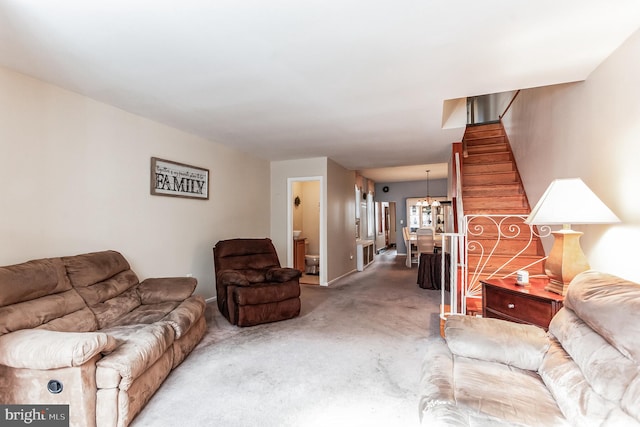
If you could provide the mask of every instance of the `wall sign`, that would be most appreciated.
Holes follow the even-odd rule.
[[[152,195],[193,198],[199,199],[208,200],[209,196],[209,171],[210,170],[153,157],[151,159],[151,166],[150,187]]]

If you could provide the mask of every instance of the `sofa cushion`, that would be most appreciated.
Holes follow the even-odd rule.
[[[560,426],[568,424],[565,420],[553,397],[540,378],[535,372],[524,370],[504,364],[484,361],[476,359],[454,356],[453,384],[457,407],[471,420],[470,425],[488,425],[537,426]]]
[[[80,287],[86,287],[105,280],[114,276],[119,273],[130,269],[129,262],[118,252],[109,250],[109,251],[96,252],[79,255],[65,257],[61,258],[65,265],[67,273],[73,286],[77,288]]]
[[[480,318],[471,316],[458,315],[448,317],[445,326],[445,335],[447,339],[447,344],[453,353],[462,356],[507,364],[523,369],[537,370],[541,363],[549,345],[549,341],[545,332],[540,328],[531,325],[521,324],[493,318]]]
[[[121,254],[115,251],[104,251],[62,258],[72,285],[78,292],[95,314],[99,329],[107,328],[116,324],[117,320],[133,310],[141,304],[136,288],[138,281],[136,274],[130,269],[128,263]]]
[[[180,304],[179,302],[164,302],[164,303],[140,305],[128,313],[114,320],[110,327],[138,324],[151,324],[159,321],[163,318]]]
[[[168,324],[160,322],[148,325],[141,324],[115,327],[104,330],[103,332],[116,339],[119,345],[115,350],[97,362],[96,379],[98,388],[113,388],[118,387],[122,390],[127,390],[134,380],[155,363],[172,345],[174,338],[174,331]]]
[[[201,296],[192,296],[181,302],[172,301],[154,304],[143,304],[113,322],[111,327],[122,326],[136,324],[149,324],[161,321],[168,322],[172,327],[176,335],[175,339],[179,338],[186,333],[196,320],[203,314],[206,304],[204,300]]]
[[[565,306],[573,310],[583,321],[626,356],[634,360],[636,364],[640,363],[640,319],[640,285],[609,274],[593,271],[587,271],[576,276],[569,287],[564,303]]]
[[[0,335],[23,329],[34,328],[82,310],[88,306],[72,287],[60,258],[51,258],[30,261],[12,266],[0,267]],[[88,331],[97,329],[95,318],[92,314],[80,324],[68,321],[67,326],[69,331]]]
[[[617,405],[613,402],[607,400],[594,391],[585,378],[578,365],[564,350],[558,340],[552,339],[550,348],[545,357],[539,373],[547,387],[554,397],[558,405],[568,420],[571,420],[574,425],[585,426],[599,426]]]
[[[550,324],[549,331],[561,343],[563,348],[579,367],[586,380],[596,392],[609,400],[616,401],[620,400],[631,380],[637,373],[638,367],[634,362],[624,356],[581,320],[571,309],[564,307],[555,315]]]
[[[189,277],[174,277],[170,278],[149,278],[140,283],[137,288],[142,304],[153,304],[171,301],[183,301],[192,295],[197,285],[197,279]]]
[[[132,288],[121,294],[94,305],[90,306],[91,310],[95,313],[99,328],[102,329],[117,325],[122,324],[119,320],[135,309],[140,306],[140,302],[139,297],[135,288]]]
[[[133,288],[138,284],[138,278],[132,270],[127,270],[117,273],[113,276],[104,280],[85,287],[77,287],[76,289],[86,302],[89,307],[93,307],[99,304],[119,296]],[[139,305],[139,297],[137,293],[134,296]]]
[[[60,318],[81,310],[87,307],[85,303],[75,290],[71,289],[57,294],[49,295],[0,308],[0,334],[8,333],[17,330],[34,328]],[[88,324],[78,330],[74,324],[69,324],[73,328],[69,331],[82,331],[84,329],[95,330],[96,323],[95,319],[87,318]]]
[[[97,320],[92,310],[85,306],[84,308],[64,316],[52,319],[52,320],[37,327],[37,329],[65,332],[89,332],[96,331],[98,328]]]
[[[72,289],[71,284],[66,275],[65,268],[60,258],[50,258],[30,261],[23,263],[4,267],[0,267],[0,306],[5,306],[39,298],[43,296],[55,294]]]

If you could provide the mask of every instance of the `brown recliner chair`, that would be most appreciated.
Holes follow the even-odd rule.
[[[213,249],[216,278],[217,304],[220,311],[232,324],[240,326],[249,326],[288,319],[298,316],[300,311],[300,290],[299,279],[301,272],[292,268],[282,268],[271,239],[235,239],[219,241]]]

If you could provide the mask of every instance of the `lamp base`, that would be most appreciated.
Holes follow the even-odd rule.
[[[545,263],[545,272],[551,281],[544,289],[565,296],[570,283],[577,274],[590,269],[588,262],[580,246],[579,240],[583,233],[566,228],[552,232],[555,239],[552,249]]]
[[[566,295],[569,284],[570,283],[565,283],[555,280],[550,280],[549,284],[547,284],[544,288],[544,290],[562,295]]]

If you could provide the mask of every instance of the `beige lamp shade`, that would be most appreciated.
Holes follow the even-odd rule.
[[[572,178],[568,179],[556,179],[551,183],[530,214],[525,223],[533,225],[584,224],[599,224],[620,222],[619,218],[606,206],[580,178]]]
[[[535,225],[563,225],[563,229],[552,232],[555,238],[553,247],[545,263],[545,271],[551,282],[545,289],[557,293],[565,295],[569,284],[576,275],[591,268],[580,246],[579,240],[582,233],[571,229],[570,224],[599,224],[620,222],[619,218],[592,192],[580,178],[553,180],[524,223]]]

